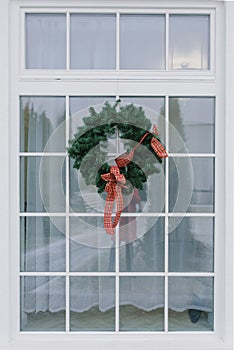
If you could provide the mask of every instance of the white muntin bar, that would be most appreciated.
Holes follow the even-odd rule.
[[[66,14],[66,70],[69,71],[70,69],[70,14],[68,11]]]
[[[120,13],[116,13],[116,67],[117,73],[120,69]],[[119,94],[119,93],[120,92],[116,93]]]
[[[169,13],[166,13],[165,18],[165,70],[168,71],[169,69]]]
[[[115,332],[118,333],[119,331],[119,303],[120,299],[119,292],[120,285],[119,280],[119,224],[118,224],[115,231],[115,274],[116,272],[115,281]]]
[[[69,196],[70,196],[69,186],[70,188],[69,179],[69,158],[67,154],[66,159],[66,195],[65,193],[66,199],[66,225],[65,229],[66,241],[66,293],[65,297],[66,301],[66,332],[70,332],[70,279],[69,275],[70,267],[70,228],[69,230],[70,223],[69,212],[70,208],[69,206],[70,200]],[[69,135],[70,125],[70,119],[69,100],[69,96],[66,96],[66,145],[68,146]]]
[[[169,159],[165,157],[165,238],[164,259],[165,276],[164,285],[164,299],[165,297],[164,304],[164,331],[168,333],[168,276],[167,278],[168,270],[168,226],[169,222],[168,218],[169,202]],[[165,139],[166,149],[168,152],[169,148],[169,96],[165,96],[165,124],[166,122],[165,129]]]
[[[169,273],[161,272],[120,272],[119,271],[118,276],[123,277],[165,277],[166,275],[170,277],[214,277],[216,273],[212,272],[167,272]],[[109,277],[114,277],[117,275],[116,272],[101,272],[95,271],[97,272],[70,272],[69,275],[70,277],[90,277],[94,276]],[[50,272],[46,271],[44,272],[19,272],[19,276],[49,276],[53,277],[54,276],[59,276],[63,277],[68,275],[66,272]]]
[[[66,153],[64,152],[49,152],[51,153],[47,152],[21,152],[20,151],[19,156],[23,156],[28,157],[35,156],[42,157],[46,156],[50,157],[55,156],[65,157],[66,155]]]

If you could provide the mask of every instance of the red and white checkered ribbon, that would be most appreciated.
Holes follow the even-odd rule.
[[[138,148],[149,133],[150,132],[146,132],[143,136],[140,141],[133,149],[130,153],[125,153],[115,159],[117,166],[111,166],[110,173],[105,174],[101,175],[102,179],[107,182],[104,190],[108,193],[106,201],[104,212],[104,226],[107,234],[114,234],[114,229],[117,225],[119,221],[123,208],[122,188],[125,187],[126,180],[124,175],[120,173],[120,168],[128,165],[132,159],[137,148]],[[165,149],[161,143],[156,137],[152,137],[151,142],[151,146],[158,157],[162,158],[169,157]],[[111,218],[114,202],[116,199],[116,214],[113,223]],[[154,124],[153,129],[153,133],[158,136],[158,131],[156,126]]]
[[[141,144],[144,140],[150,133],[148,132],[146,132],[141,139],[137,145],[135,146],[131,152],[127,152],[121,155],[117,158],[115,160],[118,167],[122,167],[127,166],[132,159],[137,148],[140,147]],[[161,143],[156,137],[152,137],[151,141],[151,146],[154,151],[157,155],[157,156],[161,158],[165,158],[169,156],[168,155],[165,149]],[[156,125],[154,125],[153,128],[153,133],[158,136],[158,130]]]
[[[110,173],[105,174],[101,175],[102,179],[107,182],[106,187],[105,185],[105,190],[108,194],[106,200],[104,212],[104,226],[107,234],[114,234],[114,229],[117,225],[119,221],[123,208],[122,188],[126,182],[125,175],[121,174],[118,166],[111,166]],[[115,217],[113,223],[111,218],[114,202],[116,199],[116,212]]]

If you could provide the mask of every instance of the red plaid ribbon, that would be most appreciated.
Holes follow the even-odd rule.
[[[111,166],[110,173],[105,174],[101,175],[102,179],[107,182],[106,187],[105,185],[105,190],[108,194],[106,200],[105,208],[104,213],[104,226],[107,234],[114,234],[114,229],[117,225],[119,221],[123,208],[123,201],[121,188],[123,187],[126,182],[125,175],[121,174],[118,166]],[[114,202],[116,199],[116,213],[113,224],[111,218]]]
[[[132,159],[137,148],[138,148],[149,133],[150,132],[146,132],[143,136],[139,142],[133,149],[130,153],[126,152],[115,159],[117,166],[111,166],[110,173],[105,174],[101,175],[102,179],[107,182],[105,189],[108,194],[106,200],[104,212],[104,226],[107,234],[114,234],[114,229],[118,224],[123,208],[122,187],[127,187],[123,185],[126,183],[125,175],[121,174],[119,168],[123,167],[128,165]],[[162,158],[169,157],[164,147],[156,137],[152,137],[151,142],[151,146],[158,157]],[[116,199],[116,213],[113,224],[111,218],[114,202]],[[158,130],[155,124],[153,127],[153,133],[158,136]]]
[[[137,148],[140,147],[141,144],[144,140],[150,133],[148,132],[146,132],[143,136],[139,142],[133,149],[130,153],[127,152],[121,155],[117,158],[115,160],[118,166],[118,167],[122,167],[127,166],[132,159]],[[151,142],[151,146],[158,157],[163,158],[168,157],[168,155],[165,149],[161,143],[156,137],[152,137]],[[153,128],[153,133],[158,136],[158,130],[156,125],[154,125]]]

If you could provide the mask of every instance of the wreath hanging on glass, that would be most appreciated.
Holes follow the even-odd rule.
[[[107,101],[100,112],[96,112],[93,107],[88,108],[90,115],[83,118],[84,125],[78,127],[73,139],[69,141],[68,154],[74,160],[73,167],[79,170],[86,184],[87,185],[96,185],[98,193],[107,192],[106,202],[104,212],[104,226],[107,233],[112,234],[119,221],[123,207],[123,201],[122,194],[129,194],[135,189],[142,190],[144,184],[150,175],[160,171],[156,164],[162,162],[162,158],[169,156],[166,151],[160,140],[157,128],[154,124],[152,132],[148,131],[151,129],[151,121],[146,117],[143,109],[132,104],[125,105],[121,106],[119,99],[113,106]],[[109,138],[118,132],[118,137],[124,141],[126,152],[115,158],[116,165],[108,165],[107,158],[108,153],[107,148]],[[112,223],[112,212],[115,200],[116,202],[116,215]]]

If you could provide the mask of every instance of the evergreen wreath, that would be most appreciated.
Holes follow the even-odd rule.
[[[146,117],[142,107],[137,107],[132,104],[121,106],[119,99],[113,106],[107,101],[100,112],[96,112],[93,107],[88,108],[90,115],[83,118],[84,125],[79,127],[76,132],[73,139],[69,141],[68,154],[74,160],[73,167],[80,170],[81,174],[85,181],[86,185],[96,185],[99,194],[105,190],[106,182],[102,177],[102,175],[110,172],[110,165],[106,162],[107,156],[107,142],[108,138],[115,134],[117,129],[120,137],[124,141],[127,150],[128,155],[132,148],[144,138],[141,143],[144,147],[140,147],[135,150],[133,159],[127,165],[120,168],[120,174],[124,175],[125,179],[131,183],[131,186],[124,186],[122,191],[129,194],[135,188],[141,190],[149,175],[156,173],[160,171],[156,164],[162,162],[162,158],[167,157],[167,153],[161,144],[157,131],[149,132],[151,125],[151,121]],[[151,142],[153,137],[162,147],[165,153],[162,157],[152,149]],[[148,149],[147,157],[145,147]]]

